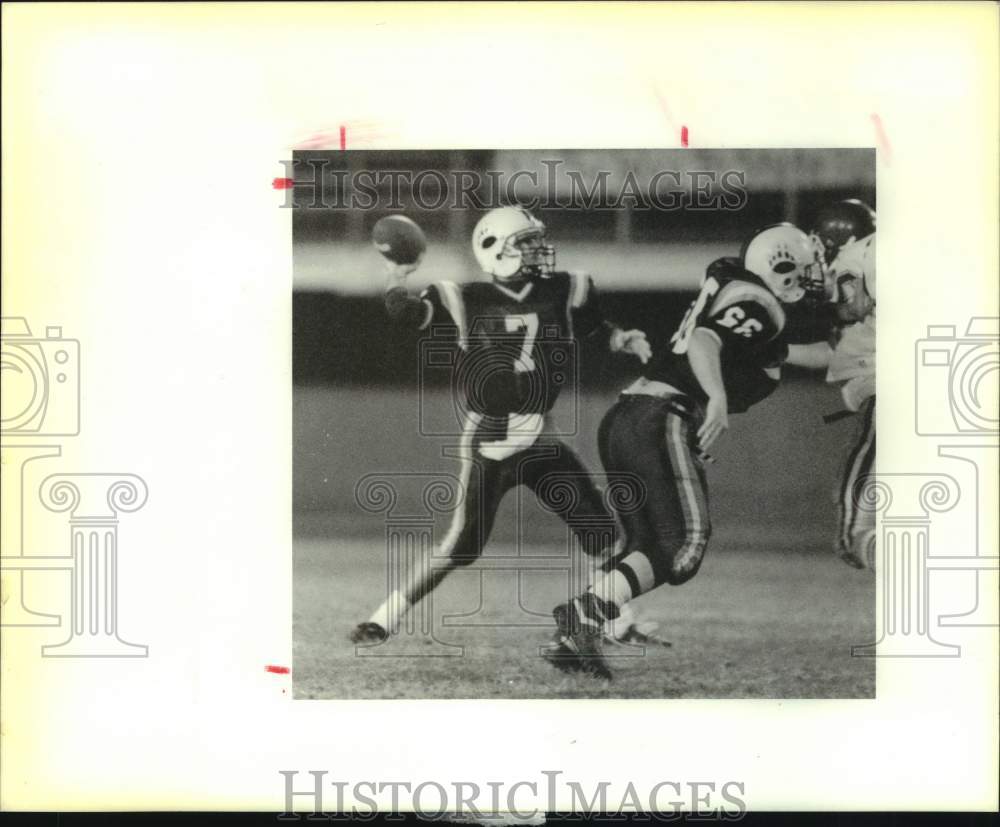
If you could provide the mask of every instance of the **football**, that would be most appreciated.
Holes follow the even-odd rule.
[[[416,261],[426,249],[427,244],[425,235],[421,229],[413,220],[401,215],[391,215],[380,219],[373,228],[373,244],[381,255],[398,264],[410,264]]]

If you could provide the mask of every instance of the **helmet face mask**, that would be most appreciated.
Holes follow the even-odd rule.
[[[521,266],[518,271],[517,276],[545,276],[551,274],[555,265],[555,251],[553,246],[547,242],[544,229],[533,229],[523,231],[509,238],[505,244],[505,255],[520,256]]]
[[[503,207],[489,211],[477,224],[472,237],[473,251],[482,270],[500,282],[524,277],[547,276],[555,269],[555,251],[553,246],[547,242],[544,224],[521,207]]]
[[[814,307],[835,302],[837,293],[837,287],[827,262],[833,260],[827,258],[829,251],[821,238],[814,232],[809,235],[809,241],[814,250],[814,262],[805,275],[802,284],[805,290],[804,301]]]

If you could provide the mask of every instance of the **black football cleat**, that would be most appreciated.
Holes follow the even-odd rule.
[[[609,681],[613,679],[613,674],[605,661],[601,647],[602,634],[600,625],[584,622],[581,618],[582,610],[581,601],[590,597],[590,594],[558,606],[552,612],[558,628],[558,640],[566,653],[545,658],[551,663],[564,671],[580,671]],[[565,662],[565,667],[559,664]]]
[[[571,648],[563,642],[563,636],[560,632],[556,632],[551,643],[541,651],[541,656],[550,664],[561,671],[569,673],[575,673],[581,671],[582,667],[580,660]]]
[[[369,621],[367,621],[357,625],[350,633],[349,638],[352,643],[360,645],[366,645],[382,643],[386,641],[389,636],[387,631],[380,624]]]

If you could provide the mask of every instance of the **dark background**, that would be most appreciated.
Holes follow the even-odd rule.
[[[390,326],[382,305],[381,260],[370,244],[370,228],[381,215],[398,211],[416,220],[429,236],[429,249],[423,265],[411,280],[414,291],[439,278],[463,281],[479,278],[468,237],[482,212],[474,209],[421,209],[404,189],[401,210],[362,210],[295,207],[292,215],[295,267],[293,307],[294,449],[294,504],[298,532],[369,532],[379,523],[354,505],[354,484],[370,471],[453,471],[453,461],[441,457],[442,440],[418,435],[418,336]],[[706,266],[718,255],[736,255],[744,238],[761,226],[787,219],[806,229],[819,208],[843,197],[859,197],[874,207],[874,153],[869,150],[622,150],[618,151],[394,152],[296,153],[296,161],[326,156],[331,168],[386,170],[535,169],[542,178],[541,159],[562,159],[560,170],[575,169],[590,183],[600,169],[611,170],[610,192],[629,169],[642,181],[658,170],[742,170],[749,195],[741,210],[554,209],[538,211],[557,249],[557,266],[586,269],[593,274],[609,319],[647,331],[654,348],[666,342],[693,296]],[[840,407],[839,394],[818,376],[786,368],[783,387],[746,415],[733,417],[710,471],[711,505],[717,533],[744,532],[769,544],[828,547],[835,523],[833,492],[841,458],[856,424],[851,419],[826,427],[821,416]],[[597,424],[619,389],[638,375],[638,363],[584,343],[579,386],[563,392],[555,417],[578,424],[573,446],[599,471],[594,444]],[[295,202],[312,204],[311,170],[296,163]],[[442,415],[452,404],[446,386],[437,386],[425,396],[425,405]],[[532,531],[561,532],[558,521],[542,516]],[[520,200],[539,194],[528,185],[515,193]],[[504,538],[506,519],[498,519],[498,539]],[[568,193],[564,179],[555,179],[558,193]],[[336,203],[344,194],[327,191],[328,201]]]

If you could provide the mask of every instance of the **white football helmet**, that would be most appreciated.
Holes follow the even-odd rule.
[[[474,254],[483,271],[501,281],[529,275],[548,275],[554,269],[555,249],[547,242],[544,224],[525,209],[520,207],[501,207],[490,211],[480,219],[473,232],[472,243]]]
[[[761,278],[782,303],[790,304],[799,301],[805,294],[805,286],[814,278],[814,270],[822,266],[817,262],[814,245],[803,231],[788,222],[761,229],[743,246],[742,259],[744,268]]]

